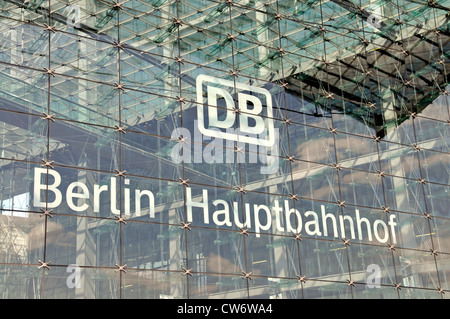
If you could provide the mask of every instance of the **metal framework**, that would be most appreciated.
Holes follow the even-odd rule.
[[[127,297],[127,285],[154,285],[155,296],[236,298],[258,296],[306,297],[358,296],[357,285],[363,285],[366,273],[351,260],[361,253],[364,266],[374,258],[375,249],[383,249],[384,288],[392,288],[388,295],[405,296],[400,287],[442,294],[446,281],[447,258],[438,261],[437,254],[450,254],[443,237],[403,235],[403,247],[351,243],[337,239],[322,239],[275,234],[263,244],[253,242],[251,230],[235,229],[219,230],[187,223],[186,214],[186,188],[206,186],[239,201],[242,207],[249,196],[268,195],[289,199],[297,209],[309,201],[335,207],[339,216],[351,208],[363,207],[384,218],[391,212],[416,219],[410,225],[420,234],[433,234],[436,226],[426,214],[440,210],[429,196],[429,186],[439,190],[434,196],[444,198],[449,186],[447,133],[450,116],[448,97],[449,1],[377,0],[232,1],[132,0],[120,2],[97,0],[62,1],[48,0],[1,0],[0,5],[0,76],[3,89],[0,93],[0,111],[7,115],[2,120],[1,173],[11,180],[31,181],[33,166],[65,170],[68,177],[101,183],[116,175],[121,181],[119,195],[122,208],[124,180],[131,177],[152,184],[167,201],[157,209],[157,221],[127,220],[125,216],[97,215],[90,210],[86,217],[49,209],[15,208],[35,216],[43,230],[42,246],[21,263],[42,270],[42,283],[54,268],[64,270],[66,263],[50,263],[47,257],[61,225],[53,222],[55,216],[75,218],[63,226],[75,230],[76,262],[95,274],[81,277],[86,288],[75,297],[96,297],[103,288],[115,297]],[[173,128],[190,128],[197,104],[195,97],[195,76],[201,73],[268,88],[276,102],[274,119],[283,139],[278,160],[284,164],[280,173],[261,177],[246,164],[201,166],[172,163],[169,153],[175,142],[170,134]],[[152,253],[139,245],[125,229],[142,224],[156,230]],[[10,228],[0,239],[0,249],[8,256],[24,257],[15,226]],[[253,260],[252,249],[267,250],[273,276],[255,271],[260,260]],[[2,183],[2,202],[31,190],[29,184],[16,185]],[[409,273],[409,260],[399,258],[398,252],[429,255],[431,259],[416,262],[414,273]],[[427,132],[427,120],[440,131],[423,137],[398,133],[405,125],[413,131]],[[220,233],[214,241],[215,256],[196,249],[215,232]],[[406,156],[419,169],[410,175],[401,160]],[[429,164],[445,166],[437,179],[427,168]],[[139,246],[130,258],[125,242]],[[427,107],[439,108],[440,116],[426,114]],[[42,286],[33,291],[43,297],[50,293]],[[358,196],[358,186],[365,189],[370,198]],[[32,272],[27,278],[37,282],[41,277]],[[356,140],[364,146],[348,152]],[[6,258],[0,262],[7,268],[14,262]],[[377,25],[367,23],[376,12]],[[437,216],[445,224],[449,212]],[[322,264],[318,252],[327,258],[328,264]],[[11,275],[4,271],[4,284]],[[37,221],[30,217],[29,228]],[[108,237],[109,247],[101,243]],[[232,257],[223,258],[224,250]],[[10,175],[17,165],[21,169]]]

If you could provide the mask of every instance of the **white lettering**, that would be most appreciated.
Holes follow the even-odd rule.
[[[141,216],[141,197],[145,195],[148,199],[149,205],[149,212],[150,210],[149,217],[151,218],[155,218],[155,207],[154,209],[155,201],[154,196],[152,192],[147,190],[136,190],[135,193],[135,216],[137,217]]]
[[[243,133],[256,134],[262,134],[265,130],[265,124],[263,119],[259,115],[262,111],[262,104],[260,99],[255,96],[250,95],[242,93],[238,93],[239,106],[239,110],[243,112],[240,117],[239,125],[240,129]],[[254,120],[256,125],[250,126],[249,120],[250,118]],[[250,109],[247,106],[248,102],[252,103],[254,108]]]
[[[268,207],[264,205],[256,205],[255,203],[254,208],[255,228],[256,233],[256,237],[260,237],[260,230],[269,230],[271,226],[271,213]],[[265,212],[266,217],[266,221],[265,225],[262,225],[260,221],[259,214],[261,210]]]
[[[103,192],[108,190],[108,186],[106,185],[98,186],[100,185],[94,185],[94,212],[100,212],[100,194]]]
[[[225,208],[221,210],[216,210],[213,214],[213,220],[215,224],[219,226],[223,226],[225,225],[231,227],[232,223],[230,219],[229,206],[227,202],[223,200],[219,199],[215,200],[214,200],[212,204],[217,207],[217,205],[221,205]],[[218,218],[219,215],[223,215],[224,217],[222,221],[221,222]]]
[[[396,243],[396,239],[395,226],[397,226],[397,223],[393,221],[397,217],[393,214],[390,214],[388,223],[391,228],[392,242],[394,244]]]
[[[74,264],[71,264],[67,266],[66,272],[71,272],[71,273],[67,278],[66,283],[68,288],[70,289],[77,288],[81,288],[81,279],[80,281],[81,275],[81,269],[78,265]]]
[[[389,235],[387,226],[385,222],[381,220],[376,220],[373,225],[374,231],[374,235],[378,241],[382,243],[386,243],[388,240]],[[378,225],[380,225],[381,226],[383,230],[382,234],[385,236],[381,238],[378,230],[379,229]]]
[[[352,216],[344,216],[340,215],[339,217],[341,232],[343,238],[346,238],[346,235],[344,221],[347,220],[350,228],[351,238],[354,239],[355,239],[355,233],[354,229],[353,220],[351,217]]]
[[[270,230],[275,217],[274,229],[279,232],[288,232],[298,234],[304,229],[306,234],[312,236],[329,236],[329,227],[331,223],[334,238],[341,237],[346,239],[348,231],[350,239],[367,240],[372,241],[374,237],[379,243],[386,243],[391,235],[392,243],[396,244],[396,228],[398,224],[395,214],[390,214],[388,222],[378,219],[372,222],[367,218],[361,218],[359,209],[355,209],[355,221],[352,216],[327,213],[325,205],[320,206],[321,212],[320,216],[314,211],[301,212],[294,207],[290,207],[291,200],[284,200],[284,207],[280,206],[279,199],[274,199],[271,207],[261,204],[252,204],[245,202],[235,201],[229,202],[222,199],[216,199],[210,202],[207,189],[202,189],[199,195],[193,196],[191,187],[186,187],[186,198],[187,221],[195,224],[194,219],[198,221],[198,216],[194,217],[194,213],[202,215],[199,220],[208,225],[210,221],[210,213],[209,208],[211,204],[215,209],[212,213],[212,221],[217,226],[245,228],[251,229],[253,222],[256,238],[260,237],[261,232]],[[111,214],[118,215],[122,212],[118,205],[119,198],[124,207],[124,215],[139,217],[143,215],[143,206],[148,208],[149,218],[155,218],[155,197],[150,190],[135,190],[134,197],[135,210],[133,216],[131,210],[132,202],[130,183],[131,179],[124,179],[122,194],[119,194],[117,187],[117,177],[110,177],[110,185],[99,185],[95,184],[90,187],[80,181],[70,183],[64,193],[67,207],[76,212],[86,211],[90,206],[89,199],[93,200],[93,213],[100,212],[101,194],[109,191],[108,198],[110,202],[109,206]],[[63,193],[59,188],[61,184],[61,175],[55,170],[49,170],[45,168],[34,168],[33,206],[37,207],[56,208],[63,202]],[[89,188],[93,190],[93,194],[90,194]],[[303,225],[303,219],[307,219]]]
[[[88,199],[89,197],[89,191],[87,187],[84,183],[78,182],[73,182],[67,187],[66,194],[67,203],[70,209],[71,209],[77,212],[81,212],[87,209],[90,206],[86,203],[82,204],[81,206],[77,206],[73,201],[74,198],[83,199]],[[79,188],[83,192],[79,193],[74,193],[74,188]]]
[[[111,177],[110,180],[111,187],[110,194],[110,207],[111,213],[116,215],[120,215],[120,211],[121,210],[117,209],[117,197],[118,193],[117,192],[116,181],[116,177]]]
[[[369,241],[372,241],[372,235],[371,231],[370,222],[367,218],[360,218],[360,214],[358,209],[355,210],[356,216],[356,218],[357,228],[359,236],[359,240],[361,240],[363,239],[362,234],[363,234],[361,226],[361,223],[365,223]]]
[[[368,288],[381,288],[381,270],[379,265],[375,264],[370,264],[367,268],[367,272],[371,275],[367,276],[366,283]]]
[[[306,223],[305,224],[305,230],[307,234],[312,236],[316,235],[318,236],[322,236],[322,233],[320,232],[319,219],[318,215],[315,212],[311,211],[307,211],[305,214],[306,218],[307,217],[311,215],[315,218],[313,220]],[[311,230],[310,227],[311,225],[314,226],[314,230]]]
[[[324,205],[321,205],[322,220],[323,228],[323,234],[324,236],[328,236],[328,232],[327,221],[329,219],[331,219],[333,226],[333,233],[335,238],[339,237],[338,231],[337,228],[336,220],[335,216],[331,213],[326,214]]]
[[[298,210],[294,209],[295,208],[290,209],[289,205],[289,201],[285,200],[285,209],[286,225],[287,231],[293,232],[294,233],[298,233],[301,231],[302,227],[302,218]],[[293,224],[297,224],[297,228],[292,227],[290,216],[293,212],[294,213],[296,217],[296,222]]]
[[[186,197],[187,217],[187,221],[189,222],[193,222],[193,208],[195,207],[199,208],[203,210],[203,220],[205,224],[209,224],[209,220],[208,199],[208,193],[207,189],[202,191],[203,197],[203,202],[196,202],[192,201],[191,187],[186,187]]]
[[[61,176],[57,171],[44,168],[35,168],[34,173],[34,190],[33,205],[36,207],[41,207],[54,208],[60,205],[62,200],[62,196],[61,192],[57,188],[61,182]],[[47,202],[41,200],[41,191],[43,190],[53,192],[56,198],[51,202],[45,203]],[[53,184],[47,183],[41,185],[41,179],[42,175],[49,175],[53,176],[54,180]]]
[[[270,92],[266,89],[234,81],[230,81],[201,74],[196,79],[197,108],[198,128],[203,135],[251,144],[260,145],[271,146],[275,143],[272,104],[272,98]],[[219,119],[218,108],[218,97],[223,97],[226,106],[224,119]],[[211,128],[228,129],[236,125],[237,120],[241,131],[244,135],[234,134],[229,132],[212,130]],[[244,136],[248,133],[258,135],[268,130],[267,138],[248,136]],[[235,105],[233,98],[228,91],[237,91],[238,105]],[[206,86],[206,104],[208,120],[206,122],[205,101],[203,87]],[[248,119],[254,120],[255,125],[251,126]],[[247,106],[249,101],[253,106],[250,110]],[[262,114],[263,108],[265,112],[265,120],[263,120]],[[251,95],[243,92],[251,92]]]
[[[272,209],[274,210],[276,219],[276,229],[281,232],[284,232],[284,229],[281,224],[280,221],[281,214],[283,210],[284,209],[280,207],[279,204],[278,200],[275,200],[274,203],[275,206]]]

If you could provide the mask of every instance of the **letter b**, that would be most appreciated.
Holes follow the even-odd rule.
[[[239,126],[241,132],[251,134],[255,134],[257,135],[263,133],[265,130],[265,124],[263,120],[259,115],[262,111],[262,103],[260,99],[255,96],[250,95],[242,93],[238,93],[239,106],[239,110],[243,112],[240,116],[240,121]],[[255,125],[250,127],[249,123],[249,118],[254,119]],[[253,104],[253,108],[248,110],[247,106],[248,101]]]
[[[61,182],[61,178],[60,174],[56,171],[44,168],[34,168],[34,190],[33,203],[34,207],[46,207],[46,202],[41,200],[41,190],[52,192],[54,193],[55,197],[54,201],[47,203],[47,208],[54,208],[60,205],[62,200],[62,196],[61,192],[57,188]],[[52,175],[55,179],[52,185],[49,181],[48,187],[45,183],[41,185],[41,176],[45,174],[46,175],[48,170],[48,175]]]

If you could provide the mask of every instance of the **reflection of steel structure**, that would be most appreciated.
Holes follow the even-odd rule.
[[[189,62],[183,63],[183,75],[180,79],[186,92],[196,85],[189,73],[201,64],[212,65],[219,60],[227,68],[234,68],[231,62],[233,54],[239,55],[239,73],[250,76],[258,80],[289,83],[288,88],[319,108],[344,112],[375,128],[378,136],[384,136],[388,130],[410,116],[421,111],[439,95],[446,94],[448,27],[446,1],[427,2],[419,3],[412,1],[404,8],[397,7],[394,2],[376,3],[381,14],[381,28],[377,29],[367,23],[371,2],[342,0],[324,1],[310,1],[296,4],[281,31],[277,21],[285,21],[282,16],[276,14],[275,2],[266,4],[264,13],[252,15],[254,2],[236,1],[233,13],[228,13],[228,5],[212,3],[206,8],[193,6],[183,15],[178,16],[164,0],[149,4],[140,2],[144,9],[148,6],[149,11],[159,9],[154,14],[155,22],[170,25],[162,28],[147,21],[139,21],[143,9],[122,10],[117,7],[108,7],[108,3],[94,2],[81,9],[81,20],[76,30],[97,42],[87,42],[84,48],[87,61],[84,65],[77,62],[77,56],[70,53],[76,46],[76,38],[67,33],[62,37],[56,34],[61,47],[51,58],[62,61],[56,71],[63,74],[89,77],[89,81],[78,83],[78,92],[97,86],[95,82],[105,70],[110,75],[115,64],[113,57],[117,48],[106,45],[117,42],[112,30],[118,12],[122,14],[121,23],[125,30],[132,19],[143,23],[145,30],[140,34],[129,33],[121,38],[120,49],[124,50],[122,73],[126,88],[135,89],[140,102],[149,105],[160,105],[160,92],[172,99],[173,103],[161,102],[163,106],[150,112],[137,105],[124,106],[123,121],[131,125],[176,112],[175,87],[169,78],[178,76],[178,60],[166,56],[165,49],[177,46],[174,34],[179,25],[183,53],[189,56]],[[27,42],[26,65],[33,69],[46,61],[42,56],[50,33],[40,28],[48,14],[43,1],[6,0],[2,10],[16,11],[20,9],[38,25],[22,30],[20,26],[5,39],[3,50],[21,36]],[[60,107],[58,115],[66,114],[74,107],[94,110],[98,107],[112,107],[107,102],[117,93],[112,87],[105,90],[99,86],[94,96],[79,97],[79,103],[70,98],[76,91],[54,91],[66,108]],[[66,25],[69,18],[66,7],[58,2],[50,18],[58,25]],[[126,63],[140,65],[141,72],[155,78],[144,85],[138,82],[132,72],[127,74]],[[236,21],[235,34],[225,37],[216,31],[227,27],[218,27],[229,14]],[[235,53],[231,47],[237,37],[241,47]],[[139,90],[156,94],[145,98],[139,94]],[[34,75],[34,83],[28,80],[29,90],[39,83]],[[101,115],[105,119],[117,111],[111,110]],[[278,43],[277,32],[283,32],[283,40]],[[2,28],[18,23],[11,19]],[[7,72],[1,72],[5,80],[12,75]],[[102,43],[99,56],[95,47]],[[317,110],[310,115],[322,115]],[[145,52],[149,48],[153,54]],[[166,87],[160,86],[166,81]],[[324,10],[325,14],[318,16]]]
[[[15,135],[16,142],[2,145],[2,158],[41,163],[46,153],[66,159],[69,166],[92,168],[98,160],[115,158],[118,149],[128,149],[137,164],[154,158],[160,172],[155,178],[178,181],[182,165],[175,165],[169,160],[164,148],[144,148],[128,131],[145,132],[146,125],[158,127],[155,135],[164,137],[162,126],[177,127],[179,115],[186,117],[193,105],[195,81],[193,76],[204,66],[211,67],[201,71],[221,74],[225,78],[240,75],[257,83],[273,83],[272,88],[287,88],[286,92],[308,102],[308,110],[297,110],[287,103],[287,110],[316,118],[329,117],[331,113],[348,115],[372,128],[377,138],[388,136],[394,127],[425,109],[437,96],[446,94],[448,55],[448,1],[405,1],[407,5],[400,9],[392,1],[378,2],[381,15],[380,28],[376,30],[366,22],[369,16],[368,5],[376,1],[312,0],[295,2],[291,9],[279,1],[260,3],[256,1],[212,2],[178,1],[186,6],[178,10],[164,0],[124,2],[80,1],[80,23],[70,30],[66,26],[69,17],[62,2],[53,3],[50,17],[44,0],[5,0],[2,5],[0,53],[6,56],[0,60],[0,75],[7,88],[0,96],[2,107],[12,112],[4,121],[5,134]],[[98,244],[91,234],[104,232],[111,241],[111,251],[108,257],[112,268],[120,249],[119,232],[114,221],[81,219],[77,227],[77,264],[97,263]],[[298,180],[316,180],[333,189],[336,181],[323,179],[323,171],[333,168],[333,162],[320,158],[328,154],[317,152],[316,157],[293,173],[253,178],[244,188],[250,192],[265,189],[276,195],[282,186]],[[181,229],[172,226],[157,239],[168,242],[166,251],[160,251],[159,260],[150,265],[135,263],[138,267],[155,269],[155,278],[163,277],[168,268],[170,276],[170,295],[181,294],[182,288],[176,266],[185,262],[185,257],[179,246]],[[211,296],[227,298],[292,291],[292,296],[299,297],[298,280],[271,279],[261,285],[256,274],[254,286],[245,288],[239,276],[219,276],[214,287],[224,287],[221,294]],[[400,157],[412,151],[393,147],[379,151],[357,152],[338,163],[344,168],[367,166],[377,160],[389,160],[394,169],[401,169]],[[241,240],[230,238],[239,233],[232,232],[214,243],[217,247],[228,243],[235,252],[233,260],[219,260],[234,269],[226,271],[238,274],[246,268]],[[239,183],[231,174],[220,177],[184,165],[182,171],[196,176],[206,184],[232,189]],[[297,261],[283,250],[296,250],[286,246],[282,239],[269,243],[274,247],[271,257],[275,264],[288,265],[289,270],[279,270],[280,277],[287,277]],[[316,248],[320,253],[331,254],[341,273],[346,273],[346,252],[341,246]],[[339,290],[328,283],[347,281],[346,275],[329,275],[309,283],[309,288]],[[171,222],[178,219],[184,201],[178,200],[157,209],[157,213],[168,210]],[[190,261],[196,272],[209,272],[207,257],[199,253]],[[79,181],[97,180],[97,173],[80,170]],[[94,285],[85,275],[85,296],[92,297],[96,291]],[[197,289],[207,292],[205,276],[190,278],[198,283]],[[31,124],[22,122],[15,117],[16,113],[33,114]],[[326,138],[311,141],[326,149],[331,142],[326,128]],[[415,266],[414,275],[427,274],[428,262]],[[375,191],[368,206],[379,207],[383,200]],[[96,170],[113,171],[119,166],[112,160]],[[424,148],[440,148],[439,141],[428,140],[420,144]],[[394,282],[393,267],[388,262],[383,266],[390,281]],[[47,137],[42,126],[48,119],[52,127],[52,137]],[[85,145],[107,145],[100,155]],[[352,274],[353,281],[363,281],[365,273],[358,270]],[[3,172],[11,170],[15,164],[5,161],[2,165]],[[142,24],[142,32],[136,33],[130,25],[136,22]],[[376,190],[378,182],[365,182],[365,186]],[[364,184],[356,173],[348,178]],[[119,23],[122,32],[119,43],[116,28]],[[405,187],[401,181],[396,180],[393,187]],[[331,195],[322,201],[335,202],[336,198]],[[223,269],[215,264],[214,272],[220,274]],[[279,15],[280,9],[290,12],[289,16]],[[4,245],[12,242],[5,232]],[[186,95],[188,103],[184,105],[180,95]],[[401,203],[407,199],[398,196],[395,200]],[[46,26],[49,20],[55,24],[55,28]],[[233,28],[228,27],[228,20],[233,20]],[[181,53],[182,57],[174,57],[174,51]],[[141,175],[138,168],[130,174]],[[65,120],[53,122],[53,117]],[[162,165],[173,170],[161,170]]]
[[[354,5],[346,5],[354,16],[360,16],[363,29],[360,46],[343,55],[327,54],[325,49],[324,61],[313,68],[290,75],[287,81],[292,85],[292,89],[309,101],[323,108],[340,110],[376,128],[377,136],[382,137],[394,127],[412,115],[420,112],[438,96],[447,94],[447,76],[446,63],[449,39],[447,14],[437,17],[426,25],[422,23],[418,14],[427,11],[428,4],[424,3],[425,8],[419,8],[410,11],[399,17],[391,16],[384,17],[380,30],[364,26],[364,22],[368,15],[364,10],[360,10]],[[321,32],[319,36],[325,39],[325,48],[337,46],[335,42],[339,37],[339,28],[331,24],[328,31]],[[323,92],[330,92],[334,97],[324,96]],[[348,1],[340,1],[340,4],[352,4]],[[441,8],[444,12],[448,12],[447,8]]]
[[[350,115],[375,128],[377,136],[382,137],[393,127],[422,110],[439,95],[446,94],[446,77],[448,32],[447,9],[444,1],[418,3],[412,2],[405,8],[398,8],[394,3],[376,4],[382,14],[380,30],[367,23],[372,3],[344,1],[310,1],[295,4],[289,17],[297,28],[291,29],[288,21],[282,36],[286,41],[283,51],[278,50],[277,35],[277,21],[284,21],[274,8],[275,4],[266,4],[264,13],[254,15],[246,14],[255,10],[253,2],[236,2],[236,12],[228,13],[237,21],[236,36],[224,40],[216,29],[227,16],[228,5],[212,3],[206,8],[192,8],[178,17],[165,0],[151,3],[150,12],[156,8],[161,15],[154,14],[155,21],[172,23],[164,29],[144,21],[146,28],[142,35],[129,34],[121,39],[123,65],[136,63],[142,73],[151,77],[145,84],[137,82],[133,74],[136,70],[121,67],[125,85],[131,92],[128,99],[135,101],[128,106],[122,101],[121,121],[131,126],[170,116],[175,117],[178,111],[173,78],[177,77],[179,60],[166,56],[165,49],[175,47],[174,26],[178,26],[190,61],[182,64],[184,72],[180,79],[187,94],[195,87],[195,80],[190,75],[190,70],[197,68],[196,60],[208,65],[218,61],[233,69],[231,43],[239,36],[243,47],[236,52],[240,57],[239,72],[253,77],[256,71],[255,80],[289,83],[288,90],[311,103],[309,115],[321,117],[332,111]],[[114,79],[117,62],[113,57],[118,48],[111,45],[117,41],[111,30],[118,13],[122,12],[121,22],[125,28],[132,18],[138,21],[143,10],[125,10],[95,2],[81,8],[81,21],[76,29],[79,34],[95,41],[77,45],[77,38],[69,34],[53,34],[60,48],[51,55],[58,66],[56,72],[69,76],[52,78],[52,93],[59,102],[51,109],[60,117],[111,126],[119,120],[116,107],[118,90],[112,84],[106,85],[97,80],[104,74],[107,79]],[[50,33],[43,28],[49,13],[44,1],[7,0],[3,5],[3,11],[16,12],[4,24],[2,51],[11,57],[10,62],[2,61],[4,66],[0,76],[7,82],[20,82],[15,95],[13,89],[1,96],[3,104],[14,110],[41,114],[42,106],[34,101],[36,91],[47,85],[42,73]],[[66,6],[57,2],[50,18],[59,26],[66,25],[69,18]],[[36,24],[25,27],[17,20],[20,12]],[[87,62],[78,62],[78,56],[70,53],[74,50],[81,50]],[[19,52],[13,44],[21,40],[27,51]],[[11,69],[18,61],[25,59],[22,70]],[[318,20],[317,16],[324,8],[326,13]],[[239,22],[245,15],[250,21]],[[177,25],[176,17],[184,22]],[[12,32],[8,27],[18,25]],[[257,55],[249,52],[257,49]],[[151,54],[142,50],[151,49]],[[199,38],[194,31],[203,35]]]

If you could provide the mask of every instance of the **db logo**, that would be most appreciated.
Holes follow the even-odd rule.
[[[205,75],[199,75],[196,80],[198,127],[200,132],[204,135],[238,142],[270,147],[274,145],[275,141],[272,106],[272,99],[268,90],[241,83],[220,79]]]

